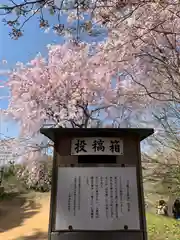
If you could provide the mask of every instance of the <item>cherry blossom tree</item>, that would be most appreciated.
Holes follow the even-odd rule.
[[[11,95],[10,103],[8,111],[14,118],[20,122],[22,134],[28,135],[37,133],[42,126],[46,123],[52,122],[55,127],[73,127],[84,128],[93,126],[97,127],[107,124],[111,124],[118,127],[122,124],[129,124],[130,117],[136,114],[139,108],[138,104],[132,96],[124,97],[127,87],[117,73],[117,69],[109,62],[105,65],[95,53],[95,48],[85,43],[77,44],[70,42],[63,45],[59,45],[49,46],[49,51],[48,60],[39,55],[27,65],[19,64],[10,75],[7,85],[10,89]],[[129,92],[133,91],[130,88]]]
[[[96,46],[80,43],[68,42],[63,45],[56,45],[48,46],[49,50],[47,60],[40,55],[26,64],[18,63],[16,68],[10,73],[6,85],[9,88],[11,96],[8,111],[8,115],[14,118],[19,124],[21,128],[21,141],[14,147],[19,154],[19,162],[27,162],[28,164],[23,171],[20,172],[20,178],[27,170],[30,175],[33,168],[32,177],[35,171],[41,171],[41,166],[39,160],[48,158],[41,152],[45,147],[53,144],[45,139],[39,139],[42,141],[36,141],[39,136],[39,130],[46,124],[50,124],[55,127],[71,127],[76,128],[99,127],[127,127],[131,125],[141,109],[141,107],[137,101],[135,95],[125,94],[129,88],[129,94],[137,89],[132,90],[117,72],[117,68],[113,66],[110,62],[103,62],[96,53]],[[22,140],[27,138],[27,142]]]
[[[117,18],[109,22],[109,38],[105,45],[102,45],[98,56],[101,57],[105,60],[113,62],[117,67],[119,72],[124,73],[127,82],[131,85],[131,89],[137,88],[139,85],[139,95],[154,106],[155,109],[152,111],[156,121],[153,125],[158,127],[153,142],[153,146],[159,150],[159,146],[161,145],[161,149],[164,155],[164,148],[168,148],[171,151],[179,152],[179,115],[180,87],[179,80],[180,76],[179,45],[180,40],[179,35],[180,18],[179,13],[179,1],[161,1],[154,3],[150,2],[145,5],[139,6],[132,15],[120,24],[118,24]],[[110,28],[110,23],[115,27]]]
[[[179,3],[175,1],[160,3],[149,3],[143,6],[141,6],[125,21],[121,25],[117,26],[109,32],[109,38],[106,44],[101,49],[99,55],[114,62],[114,64],[119,68],[118,72],[124,72],[126,80],[131,84],[132,88],[139,86],[139,93],[145,100],[150,102],[154,107],[154,114],[157,124],[161,128],[161,132],[158,131],[155,135],[158,141],[165,146],[178,149],[179,141],[179,132],[178,128],[179,116],[180,86],[179,81],[180,75],[180,65],[179,57],[180,59],[179,44],[180,40],[179,35],[180,18],[179,13]],[[155,144],[157,148],[157,140]]]
[[[178,1],[137,1],[130,1],[123,6],[123,11],[112,11],[112,7],[116,5],[113,1],[111,6],[103,10],[105,15],[109,16],[106,22],[106,26],[109,32],[107,41],[103,44],[99,44],[98,51],[95,55],[90,56],[89,50],[89,46],[87,45],[79,51],[77,46],[75,51],[74,46],[67,51],[71,59],[71,63],[59,68],[69,72],[69,69],[76,69],[75,77],[76,81],[73,81],[68,89],[66,82],[61,83],[61,88],[63,92],[59,90],[58,86],[52,83],[46,84],[46,91],[41,85],[41,91],[36,87],[39,85],[31,83],[36,89],[38,98],[28,98],[28,92],[31,86],[24,85],[29,89],[26,93],[23,85],[21,93],[15,86],[20,87],[19,80],[25,73],[27,80],[38,69],[40,76],[42,76],[39,69],[43,69],[43,79],[52,79],[53,73],[49,70],[54,63],[50,60],[52,52],[56,57],[58,47],[52,47],[49,52],[50,54],[47,62],[41,57],[36,58],[31,64],[35,66],[19,66],[9,78],[14,80],[10,83],[13,92],[12,96],[17,96],[16,93],[27,97],[25,106],[28,110],[30,102],[34,106],[41,106],[38,111],[32,111],[28,118],[20,121],[25,129],[32,129],[31,125],[33,121],[40,123],[32,126],[37,126],[36,133],[41,123],[52,121],[57,125],[62,126],[85,127],[90,126],[92,122],[98,124],[102,123],[102,116],[108,113],[108,119],[111,113],[116,121],[120,119],[118,115],[121,104],[123,101],[123,108],[130,113],[135,109],[146,106],[151,101],[157,108],[157,105],[161,106],[168,101],[179,101],[179,89],[177,80],[179,77],[179,53],[178,49],[179,39],[179,5]],[[45,102],[40,98],[42,92],[50,92],[47,88],[49,85],[61,94],[62,98],[58,97],[59,100],[53,103],[53,111],[48,108],[48,102],[52,102],[53,97],[47,96]],[[11,106],[17,106],[16,111],[14,107],[10,110],[18,120],[24,108],[20,109],[20,103],[12,98]],[[94,17],[99,23],[103,23],[101,7],[95,9]],[[100,104],[102,109],[96,109],[97,105],[102,102],[94,96],[103,96],[103,100],[106,104]],[[68,106],[74,106],[73,110],[65,107],[64,99],[68,100]],[[96,78],[91,70],[96,68],[95,72],[98,77],[98,83],[94,79]],[[110,89],[110,91],[104,95],[103,89]],[[96,95],[84,93],[85,89]],[[65,45],[59,49],[70,47]],[[75,52],[79,54],[69,54],[69,52]],[[64,76],[64,72],[60,71],[60,75]],[[80,88],[80,92],[72,90]],[[52,68],[57,72],[57,66]],[[79,71],[76,63],[79,62]],[[98,85],[98,89],[94,90],[96,85]],[[65,64],[69,61],[65,59]],[[115,104],[117,98],[119,102]],[[80,76],[80,81],[77,76]],[[84,62],[82,65],[82,58]]]
[[[99,54],[105,60],[113,62],[118,68],[120,72],[124,72],[127,80],[132,84],[139,85],[141,94],[159,101],[174,101],[179,102],[179,86],[178,82],[179,76],[179,32],[180,20],[179,11],[180,7],[178,1],[165,1],[151,2],[143,4],[137,8],[131,16],[119,24],[115,20],[110,23],[115,27],[109,28],[109,37],[107,42],[103,45]]]

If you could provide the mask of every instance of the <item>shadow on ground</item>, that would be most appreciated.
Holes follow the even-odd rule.
[[[0,201],[0,233],[7,231],[13,228],[18,227],[22,224],[24,220],[31,217],[39,212],[40,210],[41,205],[36,203],[33,199],[29,198],[27,198],[27,196],[14,193],[13,194],[6,196],[1,200]]]
[[[47,232],[45,232],[39,231],[38,229],[34,231],[36,231],[33,235],[27,236],[23,236],[12,240],[47,240],[48,239],[48,235]]]

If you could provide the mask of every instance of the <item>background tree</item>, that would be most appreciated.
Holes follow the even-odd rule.
[[[149,144],[152,146],[152,150],[146,153],[143,153],[143,157],[144,175],[145,184],[152,187],[151,191],[157,194],[171,196],[177,196],[180,190],[179,186],[180,178],[180,169],[179,165],[180,161],[179,156],[180,151],[179,136],[179,122],[180,118],[178,104],[173,102],[170,102],[165,105],[163,109],[159,109],[154,115],[155,120],[158,127],[156,130],[156,134],[149,140]]]

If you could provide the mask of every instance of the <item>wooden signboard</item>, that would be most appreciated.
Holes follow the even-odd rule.
[[[65,129],[49,128],[40,130],[43,134],[54,142],[54,150],[51,197],[49,228],[49,235],[48,240],[97,240],[101,239],[106,240],[119,240],[123,239],[130,240],[147,240],[144,198],[143,191],[143,186],[140,147],[140,141],[153,134],[153,129]]]

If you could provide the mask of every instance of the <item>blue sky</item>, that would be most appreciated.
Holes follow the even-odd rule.
[[[62,44],[64,41],[63,37],[58,36],[51,31],[47,34],[39,28],[38,23],[37,17],[32,18],[31,20],[27,22],[24,28],[24,36],[17,40],[12,40],[9,35],[10,30],[8,26],[4,26],[4,24],[2,21],[2,17],[0,17],[0,62],[3,60],[7,60],[7,64],[0,64],[0,71],[7,69],[13,69],[13,68],[17,62],[21,62],[25,63],[29,62],[29,60],[34,58],[39,51],[43,56],[47,56],[47,47],[46,49],[47,44]],[[8,121],[1,117],[0,132],[4,135],[8,136],[13,137],[18,135],[18,125],[14,122],[10,120]],[[94,37],[90,37],[84,34],[80,36],[84,40],[89,42],[102,40],[105,36],[104,34]],[[56,24],[57,16],[50,16],[48,12],[44,17],[49,21],[50,25]],[[6,109],[8,106],[8,99],[0,99],[0,109]],[[8,96],[8,89],[4,89],[0,88],[0,96]],[[66,23],[66,17],[64,16],[61,20],[62,23]],[[0,76],[0,80],[7,80],[6,76]]]
[[[25,33],[23,37],[18,40],[12,40],[9,35],[9,30],[11,30],[0,21],[0,60],[7,60],[8,63],[4,65],[0,64],[0,70],[5,69],[12,69],[18,61],[26,63],[31,59],[34,58],[37,53],[40,52],[45,56],[47,53],[46,45],[54,42],[58,43],[62,42],[62,38],[58,37],[53,34],[46,34],[40,30],[37,23],[37,19],[33,19],[29,22],[28,22],[25,28]],[[8,122],[1,119],[1,130],[0,132],[6,135],[11,136],[17,136],[18,130],[17,124],[11,121]],[[5,109],[8,107],[8,99],[4,99],[0,101],[0,108]],[[8,94],[8,89],[0,89],[0,97]],[[1,77],[1,79],[6,79],[6,77]],[[6,131],[8,127],[8,132]]]

